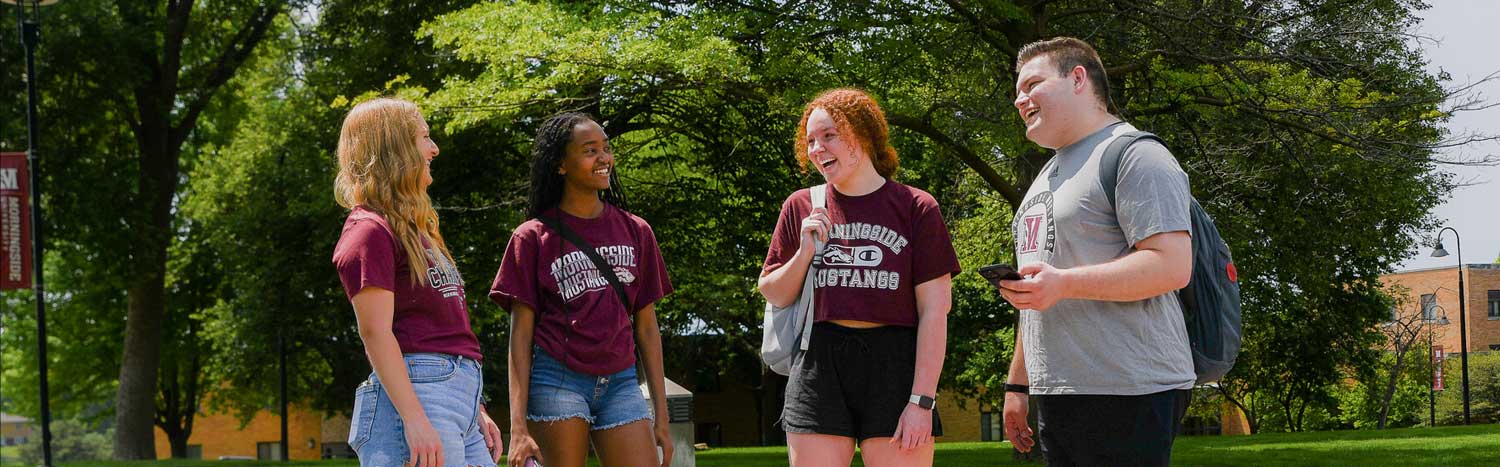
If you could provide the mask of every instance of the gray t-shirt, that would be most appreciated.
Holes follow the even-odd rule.
[[[1127,255],[1137,242],[1159,233],[1190,230],[1190,193],[1186,174],[1166,148],[1152,140],[1133,143],[1121,159],[1116,193],[1118,208],[1112,207],[1101,183],[1098,163],[1105,148],[1116,136],[1136,129],[1122,122],[1100,130],[1071,145],[1058,150],[1034,181],[1013,221],[1019,266],[1040,261],[1061,269],[1105,263]],[[1021,310],[1020,323],[1031,393],[1045,395],[1068,394],[1139,395],[1193,387],[1195,377],[1180,302],[1174,292],[1139,301],[1119,302],[1065,299],[1045,311]]]

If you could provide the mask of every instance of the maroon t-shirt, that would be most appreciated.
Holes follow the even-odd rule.
[[[904,326],[917,326],[918,319],[914,286],[947,274],[958,274],[960,267],[937,202],[931,195],[921,190],[889,180],[876,191],[862,196],[847,196],[828,186],[827,208],[833,225],[829,240],[822,252],[815,287],[815,321],[846,319]],[[812,212],[809,188],[792,194],[784,203],[762,271],[773,271],[792,259],[799,247],[801,221]]]
[[[402,353],[444,353],[482,360],[479,343],[470,326],[462,280],[455,266],[440,251],[430,248],[426,250],[429,266],[425,274],[428,284],[412,282],[407,254],[382,215],[358,205],[349,213],[332,258],[349,299],[367,287],[377,287],[394,292],[394,312],[392,329]]]
[[[531,219],[517,227],[509,241],[489,295],[492,301],[510,311],[514,302],[524,303],[540,314],[532,341],[548,354],[576,372],[591,375],[606,375],[618,372],[635,365],[635,343],[630,317],[615,291],[588,257],[571,243],[536,219]],[[554,207],[543,214],[559,220],[590,244],[615,271],[636,311],[652,304],[673,291],[652,229],[644,220],[607,203],[600,216],[590,219],[576,217]]]

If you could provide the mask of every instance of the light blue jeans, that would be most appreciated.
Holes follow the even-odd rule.
[[[478,425],[479,406],[482,375],[479,364],[470,358],[454,355],[430,353],[410,353],[404,355],[407,371],[415,393],[431,424],[441,438],[445,466],[463,467],[468,466],[495,467]],[[359,457],[361,467],[399,467],[411,459],[402,420],[377,376],[372,372],[368,380],[357,387],[348,443]]]

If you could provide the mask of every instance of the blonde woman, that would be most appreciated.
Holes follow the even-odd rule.
[[[462,281],[438,228],[438,219],[426,191],[432,180],[429,166],[439,152],[416,105],[399,99],[381,98],[361,103],[351,110],[344,121],[337,150],[339,171],[335,183],[335,199],[350,211],[332,258],[357,316],[358,330],[374,372],[356,391],[349,440],[362,466],[494,466],[503,449],[498,429],[479,402],[482,383],[480,346],[470,327]]]

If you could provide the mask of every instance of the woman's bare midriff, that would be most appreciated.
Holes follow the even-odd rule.
[[[829,322],[845,327],[863,329],[865,329],[885,326],[887,325],[882,323],[854,320],[848,320],[836,319],[834,320],[829,320]]]

